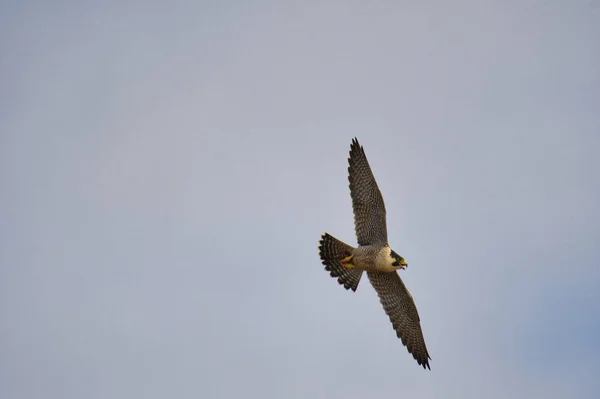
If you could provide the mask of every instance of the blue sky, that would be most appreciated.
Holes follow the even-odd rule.
[[[4,398],[88,398],[175,397],[340,398],[416,396],[424,398],[597,397],[600,390],[600,322],[599,265],[600,141],[600,8],[590,1],[376,2],[105,2],[94,4],[59,2],[3,3],[0,24],[2,90],[0,94],[0,206],[0,396]],[[365,279],[355,294],[344,291],[323,269],[316,249],[324,231],[355,244],[346,163],[351,139],[356,136],[364,146],[387,205],[389,243],[411,266],[400,274],[416,300],[433,370],[421,370],[395,336],[372,288]]]

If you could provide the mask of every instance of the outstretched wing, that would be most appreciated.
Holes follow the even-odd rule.
[[[368,162],[363,148],[355,137],[352,141],[349,160],[349,171],[350,193],[351,193],[357,239],[359,245],[387,244],[386,212],[384,202],[382,196]]]
[[[386,313],[389,317],[395,331],[398,337],[417,361],[420,366],[430,368],[429,363],[430,358],[425,343],[416,306],[411,295],[405,286],[397,272],[367,272],[368,278],[375,289]]]

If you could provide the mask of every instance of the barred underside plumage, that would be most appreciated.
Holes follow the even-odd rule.
[[[349,171],[349,184],[352,200],[357,240],[359,245],[383,244],[387,244],[386,211],[382,195],[378,187],[362,146],[358,143],[357,139],[353,139],[351,146],[348,171]]]
[[[430,369],[429,362],[430,357],[426,347],[420,324],[420,320],[416,306],[411,295],[405,286],[397,272],[386,273],[382,272],[366,272],[371,283],[378,295],[385,311],[389,318],[398,337],[419,364]]]
[[[320,241],[319,252],[323,265],[325,265],[325,270],[330,271],[330,275],[337,278],[338,283],[342,285],[347,289],[351,289],[355,292],[362,276],[362,270],[354,269],[348,269],[342,266],[340,260],[351,255],[354,248],[346,244],[332,236],[326,233],[324,233]]]

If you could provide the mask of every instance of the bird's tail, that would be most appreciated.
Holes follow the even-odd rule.
[[[358,269],[349,269],[341,265],[341,260],[351,255],[354,248],[346,244],[332,236],[326,233],[322,235],[320,242],[319,252],[323,265],[325,265],[325,270],[330,271],[330,275],[338,280],[339,284],[343,285],[347,289],[356,290],[361,278],[363,271]]]

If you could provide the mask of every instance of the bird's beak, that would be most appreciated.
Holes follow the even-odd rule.
[[[407,261],[404,259],[403,258],[400,262],[400,266],[401,265],[405,267],[409,266],[408,265]]]

